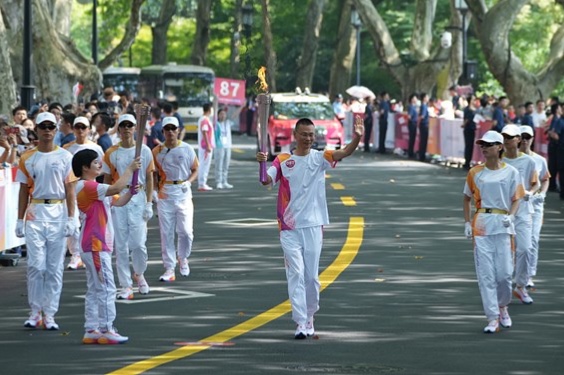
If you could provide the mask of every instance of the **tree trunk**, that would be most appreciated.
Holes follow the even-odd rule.
[[[412,33],[410,49],[414,57],[419,61],[424,60],[429,58],[429,51],[431,47],[433,34],[432,33],[432,25],[435,15],[437,0],[416,0],[416,12],[414,16],[414,23]]]
[[[344,93],[349,86],[350,82],[350,76],[355,54],[356,42],[357,44],[356,35],[350,23],[352,0],[340,0],[340,18],[337,37],[337,41],[330,73],[329,92],[331,99],[340,93]]]
[[[163,65],[167,63],[167,43],[168,45],[167,33],[173,17],[176,12],[176,0],[163,0],[158,19],[156,21],[151,27],[152,35],[152,64],[159,65]]]
[[[269,92],[276,92],[276,78],[277,60],[276,53],[273,46],[273,37],[271,27],[271,22],[270,18],[269,11],[270,0],[261,0],[262,6],[263,30],[263,38],[265,50],[265,56],[267,72],[267,83],[269,87]]]
[[[547,98],[559,82],[564,74],[564,24],[553,35],[550,47],[550,52],[546,62],[537,75],[525,69],[518,57],[512,52],[509,40],[509,33],[517,16],[529,0],[500,0],[489,11],[482,0],[467,0],[468,5],[474,17],[474,30],[478,37],[489,68],[495,78],[500,82],[509,98],[515,105],[522,104],[527,101],[534,101]],[[562,5],[562,1],[557,2]]]
[[[4,22],[4,15],[2,9],[0,9],[0,66],[3,66],[0,70],[0,82],[9,83],[14,81],[12,71],[12,67],[10,59],[9,50],[8,34]],[[0,114],[6,114],[11,113],[12,108],[16,105],[17,101],[15,86],[11,84],[2,84],[0,87]]]
[[[201,66],[205,65],[207,56],[207,50],[210,39],[210,20],[212,0],[199,0],[196,13],[196,33],[194,39],[192,50],[191,59],[192,64]]]
[[[52,17],[55,28],[61,35],[68,37],[70,36],[72,4],[74,0],[52,0]]]
[[[233,29],[234,31],[231,37],[231,41],[230,68],[230,78],[236,78],[240,77],[239,68],[240,70],[240,50],[242,34],[242,8],[243,0],[235,0],[234,18],[233,25]]]
[[[310,2],[306,16],[304,38],[301,55],[300,54],[296,75],[296,86],[301,88],[312,87],[313,76],[315,68],[319,38],[323,17],[323,10],[327,0],[310,0]]]

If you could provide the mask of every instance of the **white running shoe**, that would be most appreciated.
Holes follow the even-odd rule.
[[[217,184],[216,188],[219,189],[224,189],[226,188],[224,184],[218,183],[220,184]]]
[[[533,282],[532,278],[529,278],[526,285],[526,288],[534,288],[535,286],[534,282]]]
[[[306,332],[306,326],[303,324],[297,324],[296,330],[295,333],[295,339],[300,339],[298,340],[304,339],[307,337]]]
[[[55,322],[54,317],[49,315],[45,315],[44,318],[44,326],[46,330],[59,330],[59,325]]]
[[[164,274],[161,275],[159,279],[161,281],[166,282],[170,282],[175,281],[175,273],[174,269],[167,269]]]
[[[222,185],[226,188],[224,189],[233,189],[234,186],[226,182],[227,183],[225,183]]]
[[[116,298],[120,300],[132,300],[134,297],[132,287],[125,287],[127,288],[122,288],[122,290],[117,294]]]
[[[125,344],[128,340],[128,337],[120,335],[115,328],[109,330],[101,332],[101,337],[97,340],[98,344],[103,345]]]
[[[184,259],[180,260],[180,272],[181,276],[185,277],[189,276],[190,272],[190,269],[188,261],[185,257]]]
[[[94,330],[86,330],[82,340],[83,344],[98,344],[98,340],[102,337],[102,333],[98,330]]]
[[[203,185],[198,187],[198,191],[209,191],[213,190],[213,188],[207,185]]]
[[[492,334],[498,332],[499,332],[499,323],[498,319],[494,319],[494,320],[489,321],[488,325],[484,328],[483,332],[488,334]]]
[[[67,269],[74,270],[76,270],[80,268],[85,268],[84,264],[81,259],[81,256],[78,254],[73,254],[67,266]]]
[[[137,275],[136,273],[135,277],[136,281],[137,281],[139,293],[143,295],[149,294],[150,290],[149,286],[143,275]]]
[[[314,320],[313,317],[309,317],[306,323],[305,329],[306,327],[306,335],[308,336],[312,336],[315,334],[314,323],[313,325]]]
[[[31,313],[29,317],[24,323],[24,327],[33,328],[39,328],[41,327],[43,322],[41,312],[36,312],[38,313]]]
[[[513,295],[517,298],[524,304],[532,304],[533,300],[529,295],[525,288],[520,287],[516,287],[513,291]]]
[[[508,313],[508,308],[507,306],[505,307],[500,307],[500,325],[505,328],[508,328],[512,326],[512,321]]]

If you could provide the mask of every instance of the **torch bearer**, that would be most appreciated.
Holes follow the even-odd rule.
[[[260,152],[266,153],[268,149],[268,136],[267,136],[269,108],[272,101],[271,97],[268,93],[268,86],[266,82],[266,68],[262,67],[258,72],[258,76],[261,90],[266,92],[261,93],[257,96],[258,114],[257,135]],[[261,184],[268,181],[267,175],[266,162],[260,162],[259,167],[259,177]]]
[[[138,104],[134,106],[134,111],[136,115],[137,129],[136,135],[136,139],[135,158],[140,156],[143,143],[143,139],[145,131],[146,124],[150,109],[150,106],[142,104]],[[137,194],[136,187],[138,184],[139,170],[137,170],[133,173],[132,180],[130,186],[130,193],[133,195]]]

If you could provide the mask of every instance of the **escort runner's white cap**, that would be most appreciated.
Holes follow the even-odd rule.
[[[136,125],[138,125],[134,116],[130,114],[124,114],[120,116],[118,120],[118,125],[126,121],[130,122]]]
[[[495,131],[491,130],[485,133],[482,137],[482,138],[476,141],[476,144],[487,143],[503,143],[503,136],[499,133]]]
[[[56,124],[57,122],[55,115],[50,112],[43,112],[39,114],[38,115],[36,119],[36,124],[40,124],[43,122],[48,121],[53,123]]]
[[[177,127],[178,129],[179,125],[178,118],[171,116],[163,118],[162,127],[164,127],[167,125],[173,125]]]
[[[505,126],[504,127],[501,132],[503,134],[505,134],[509,136],[519,136],[521,135],[521,131],[518,125],[510,124]]]
[[[83,124],[87,126],[88,127],[90,127],[90,122],[88,119],[88,118],[81,116],[77,117],[76,117],[73,123],[73,126],[77,124]]]
[[[530,136],[534,136],[534,132],[532,127],[527,125],[521,125],[520,128],[521,134],[529,134]]]

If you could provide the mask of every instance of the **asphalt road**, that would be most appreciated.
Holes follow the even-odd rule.
[[[514,300],[509,308],[514,326],[494,335],[483,335],[484,319],[474,270],[471,242],[463,237],[462,194],[465,171],[359,152],[344,161],[329,173],[326,189],[332,223],[326,229],[321,264],[323,286],[320,309],[315,320],[317,338],[300,341],[293,340],[294,325],[290,318],[282,256],[275,219],[276,190],[268,191],[258,184],[258,168],[254,158],[254,140],[241,136],[234,141],[241,146],[233,154],[230,182],[236,187],[229,191],[194,192],[195,216],[195,239],[190,263],[191,275],[171,283],[158,283],[162,269],[157,218],[150,220],[148,237],[149,267],[146,276],[152,290],[148,296],[135,295],[134,301],[118,302],[116,327],[131,340],[120,346],[82,345],[85,281],[84,271],[65,271],[63,293],[57,318],[61,331],[28,330],[22,326],[28,314],[24,259],[16,267],[0,267],[0,310],[1,374],[249,374],[490,374],[527,375],[564,374],[564,310],[563,275],[564,253],[562,235],[564,205],[555,194],[548,195],[536,291],[531,292],[535,302],[527,307]]]

